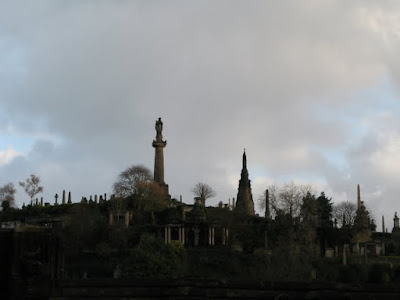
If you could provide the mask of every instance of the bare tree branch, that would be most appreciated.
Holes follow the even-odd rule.
[[[298,185],[293,182],[294,181],[285,183],[280,186],[275,184],[268,186],[269,196],[269,201],[272,215],[276,215],[280,211],[289,214],[293,217],[299,216],[302,200],[307,194],[307,192],[313,193],[312,187],[309,185]],[[262,197],[259,198],[259,206],[261,209],[265,209],[265,191]]]
[[[24,188],[25,191],[28,195],[30,197],[31,203],[32,204],[33,199],[36,194],[43,192],[43,187],[39,185],[40,183],[40,177],[33,174],[32,174],[24,181],[26,182],[19,182],[19,185]]]
[[[193,187],[192,191],[195,196],[201,199],[203,205],[205,205],[205,201],[208,199],[216,196],[216,193],[211,186],[206,183],[199,182]]]
[[[354,221],[356,216],[356,213],[357,209],[356,204],[348,201],[344,201],[337,204],[333,206],[333,217],[337,220],[337,224],[341,227],[345,226],[346,225],[350,226],[354,225]]]
[[[153,178],[150,170],[146,167],[142,165],[133,165],[125,170],[119,174],[117,181],[113,184],[113,189],[116,196],[124,198],[133,195],[141,195],[145,194],[146,190],[146,185],[152,182]]]

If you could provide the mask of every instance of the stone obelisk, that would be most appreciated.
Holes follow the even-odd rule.
[[[156,134],[156,138],[157,139],[153,140],[152,146],[155,148],[155,152],[154,175],[154,181],[160,185],[164,190],[167,196],[169,194],[168,191],[168,185],[165,184],[164,177],[164,160],[163,149],[166,147],[167,143],[166,141],[163,141],[162,131],[163,129],[163,123],[160,117],[156,122],[155,124]]]
[[[361,207],[361,199],[360,190],[360,186],[358,183],[357,188],[357,209],[360,209]]]
[[[269,194],[269,190],[267,189],[265,193],[266,197],[265,202],[265,217],[266,219],[270,219],[271,215],[270,217],[270,211]]]
[[[385,224],[384,217],[382,214],[382,233],[385,233]]]

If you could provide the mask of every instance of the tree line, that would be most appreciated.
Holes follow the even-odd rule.
[[[11,208],[15,208],[15,198],[16,190],[13,183],[10,182],[1,187],[0,188],[0,201],[3,212]],[[19,184],[30,198],[31,205],[35,196],[43,191],[43,186],[40,185],[40,177],[32,174],[24,181],[20,181]]]

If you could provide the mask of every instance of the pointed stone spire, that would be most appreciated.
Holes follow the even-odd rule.
[[[244,150],[242,161],[242,165],[241,178],[239,181],[239,185],[237,198],[236,205],[236,210],[237,210],[247,215],[254,215],[254,204],[252,196],[251,188],[251,184],[249,178],[247,167],[247,160],[245,151]]]
[[[246,156],[245,149],[244,150],[242,161],[242,168],[243,170],[247,170],[247,160]]]
[[[360,186],[358,183],[357,188],[357,209],[360,209],[361,207],[361,201],[360,190]]]
[[[71,204],[72,204],[71,193],[69,190],[68,197],[68,202],[66,203]]]

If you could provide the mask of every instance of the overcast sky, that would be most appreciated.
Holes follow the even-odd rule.
[[[88,1],[1,1],[0,6],[0,185],[23,180],[31,174],[39,175],[43,184],[45,201],[53,202],[55,193],[61,194],[63,189],[72,192],[73,201],[96,194],[111,193],[113,183],[121,171],[133,164],[143,164],[153,170],[154,150],[150,145],[155,136],[155,120],[161,116],[164,123],[164,138],[169,142],[165,150],[165,179],[172,197],[183,196],[184,203],[193,203],[192,186],[200,181],[209,183],[218,193],[209,205],[236,197],[243,149],[246,148],[249,172],[255,201],[269,184],[291,181],[312,184],[317,192],[324,191],[335,203],[346,200],[356,202],[356,185],[360,183],[362,198],[379,224],[383,213],[390,231],[394,211],[400,211],[400,1],[98,1]],[[19,208],[29,198],[19,187],[16,197]]]

